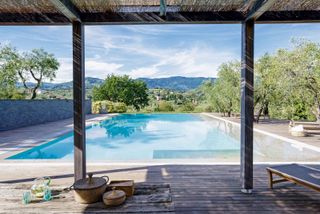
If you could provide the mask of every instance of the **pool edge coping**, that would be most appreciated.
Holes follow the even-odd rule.
[[[253,131],[269,136],[286,142],[297,145],[298,146],[306,148],[320,153],[320,147],[315,146],[292,139],[279,135],[262,130],[258,128],[253,128]],[[229,123],[240,127],[241,125],[240,123],[232,121],[216,116],[209,113],[200,113],[203,115]]]
[[[240,162],[209,162],[211,163],[205,162],[182,162],[178,161],[174,162],[175,161],[165,162],[148,162],[140,161],[142,162],[122,161],[107,162],[109,161],[102,162],[98,162],[90,161],[85,165],[90,166],[145,166],[150,166],[173,165],[197,165],[195,166],[204,165],[239,165],[240,167]],[[29,160],[24,160],[12,161],[4,162],[0,161],[0,166],[74,166],[74,165],[73,161],[51,161],[48,159],[40,159],[39,161]],[[268,161],[270,162],[255,162],[252,164],[257,165],[282,165],[296,163],[300,164],[313,165],[319,165],[319,163],[317,162],[307,162],[309,161],[303,162],[272,162]]]

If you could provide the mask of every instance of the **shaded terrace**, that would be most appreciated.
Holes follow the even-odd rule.
[[[212,210],[237,209],[244,212],[257,210],[268,211],[273,208],[279,211],[291,210],[294,208],[306,211],[316,211],[319,195],[308,190],[296,187],[272,191],[266,189],[266,174],[262,166],[253,167],[253,111],[254,39],[254,25],[262,23],[293,23],[320,22],[320,1],[316,0],[216,0],[183,0],[152,0],[148,1],[136,0],[107,1],[73,0],[4,0],[0,6],[0,25],[72,25],[73,33],[73,48],[74,128],[74,171],[75,181],[86,176],[85,126],[84,101],[85,90],[84,81],[85,74],[84,67],[84,29],[84,25],[141,24],[198,24],[237,23],[242,25],[242,53],[241,96],[241,166],[213,166],[199,167],[169,166],[168,171],[169,180],[172,184],[173,192],[176,184],[178,192],[189,197],[187,202],[183,202],[183,196],[179,202],[179,197],[174,198],[180,206],[176,206],[177,210],[182,211],[191,207],[196,211],[197,207],[205,206],[202,209],[216,207]],[[254,183],[257,191],[251,196],[240,196],[239,188],[246,193],[251,193]],[[164,181],[157,176],[150,174],[147,181]],[[195,191],[188,192],[185,188],[190,188]],[[28,175],[20,175],[24,178],[30,177]],[[149,168],[159,170],[156,166]],[[1,200],[4,205],[9,202]],[[48,175],[52,172],[50,167]],[[199,205],[199,201],[203,202],[201,206]],[[13,176],[14,172],[8,174]],[[105,168],[97,170],[107,170]],[[182,178],[177,181],[177,177]]]

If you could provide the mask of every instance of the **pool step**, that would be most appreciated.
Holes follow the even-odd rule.
[[[153,153],[153,159],[189,159],[200,158],[198,159],[205,158],[214,158],[228,156],[235,155],[239,155],[240,150],[154,150]]]

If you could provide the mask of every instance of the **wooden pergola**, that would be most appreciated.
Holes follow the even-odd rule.
[[[253,121],[254,117],[253,104],[254,50],[254,25],[261,23],[297,23],[320,22],[320,0],[315,0],[2,0],[0,7],[0,25],[72,25],[73,33],[73,85],[74,107],[74,166],[75,180],[86,177],[85,110],[84,112],[85,90],[84,26],[89,25],[150,24],[220,24],[237,23],[242,25],[242,43],[241,98],[241,189],[244,193],[251,193],[253,186]]]

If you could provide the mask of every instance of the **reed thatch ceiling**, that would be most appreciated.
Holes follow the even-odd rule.
[[[0,9],[0,24],[67,24],[76,19],[87,24],[95,24],[132,23],[136,24],[143,23],[237,23],[245,20],[249,18],[253,18],[258,22],[307,22],[320,20],[320,0],[1,0]],[[165,8],[166,16],[160,16],[161,3],[165,2]]]

